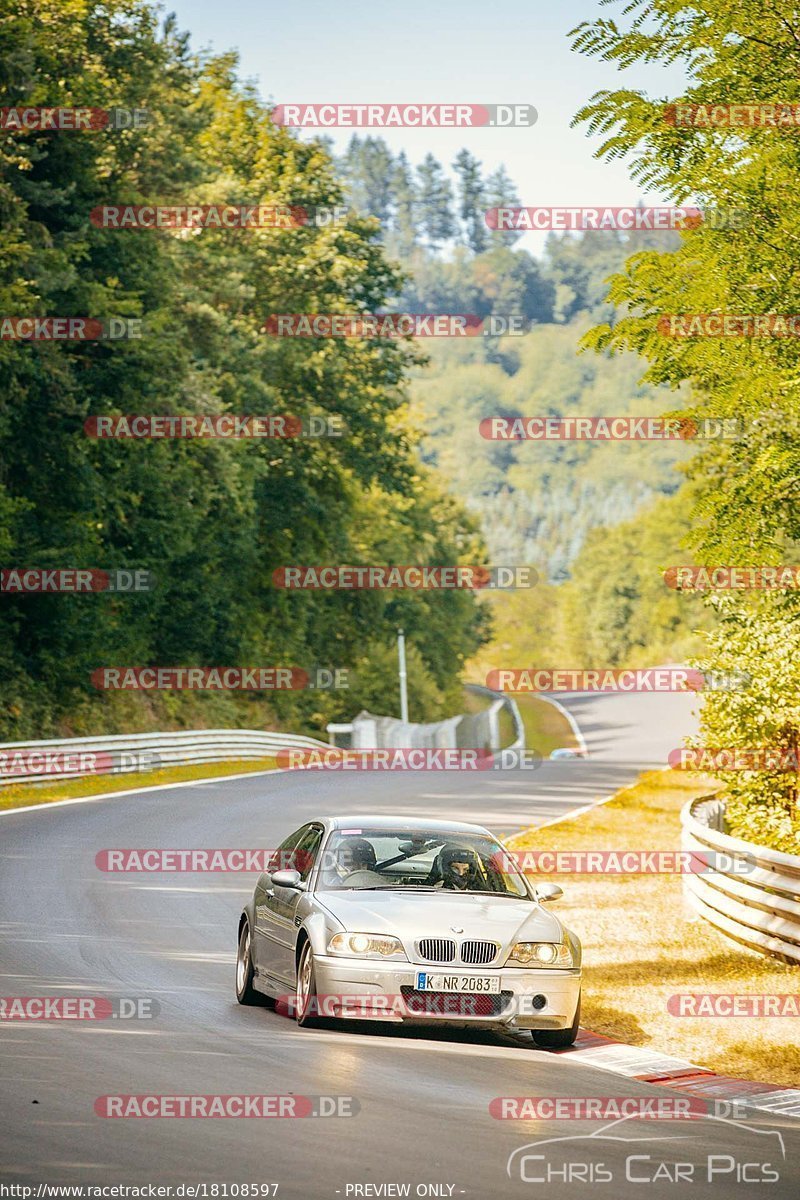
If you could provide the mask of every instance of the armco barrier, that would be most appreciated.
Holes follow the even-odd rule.
[[[517,704],[513,698],[478,685],[466,685],[469,691],[491,701],[486,708],[476,713],[461,714],[438,722],[423,724],[404,722],[396,718],[376,715],[365,710],[358,714],[349,726],[329,726],[329,730],[350,733],[352,747],[357,749],[386,748],[476,749],[494,752],[503,749],[525,749],[524,728]],[[508,747],[502,747],[499,720],[499,714],[504,708],[509,712],[514,730],[513,739]]]
[[[153,767],[257,759],[271,756],[281,749],[329,749],[328,744],[313,738],[285,733],[242,729],[220,729],[113,735],[0,744],[0,786],[12,783],[72,779],[95,773],[128,773]],[[514,749],[524,748],[524,733],[517,706],[512,699],[472,684],[469,689],[491,698],[493,702],[484,712],[459,716],[428,725],[405,725],[391,718],[374,718],[362,713],[355,723],[366,717],[361,740],[354,739],[354,745],[369,748],[403,746],[440,748],[467,747],[500,750],[498,715],[503,705],[510,709],[515,732]],[[92,758],[103,757],[103,766],[92,767]],[[56,760],[67,756],[73,761],[59,764]],[[48,754],[52,762],[42,764]],[[113,756],[113,766],[109,766],[109,756]]]
[[[476,695],[492,699],[493,703],[487,711],[488,718],[493,724],[493,734],[496,744],[491,748],[496,749],[501,748],[499,742],[499,712],[505,708],[511,719],[514,732],[514,739],[508,748],[520,750],[525,749],[525,730],[523,721],[516,701],[508,694],[497,692],[478,684],[467,684],[465,689]]]
[[[792,965],[800,965],[800,857],[761,847],[723,833],[725,804],[718,796],[707,796],[687,803],[681,811],[682,848],[697,853],[713,852],[725,856],[718,866],[714,858],[710,860],[714,868],[700,873],[683,875],[685,900],[693,910],[727,937],[765,955],[775,956]]]
[[[87,766],[87,756],[114,756],[113,773],[125,773],[150,767],[209,763],[232,760],[251,760],[272,756],[281,748],[327,748],[326,744],[315,739],[291,734],[256,730],[220,729],[133,734],[0,744],[0,751],[5,768],[0,771],[0,786],[12,783],[76,778],[92,773],[92,765]],[[76,769],[52,770],[36,769],[34,755],[72,756]],[[12,769],[15,759],[19,765],[17,770]],[[105,767],[101,773],[110,773]]]

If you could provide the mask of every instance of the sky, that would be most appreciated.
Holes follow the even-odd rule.
[[[176,12],[181,27],[191,32],[195,49],[238,50],[242,77],[255,81],[263,98],[278,103],[411,103],[438,102],[533,104],[540,115],[532,128],[357,130],[382,136],[395,152],[404,149],[412,163],[418,164],[429,151],[447,165],[464,145],[481,161],[487,174],[503,162],[517,187],[523,206],[589,206],[663,202],[664,197],[643,194],[630,179],[625,162],[606,163],[592,158],[599,141],[588,137],[583,127],[569,128],[574,113],[595,91],[623,86],[641,88],[652,96],[679,96],[685,87],[681,69],[651,65],[626,69],[572,52],[568,32],[582,21],[615,18],[624,26],[621,2],[603,5],[597,0],[527,0],[506,9],[483,0],[403,0],[399,3],[336,4],[334,0],[305,0],[295,5],[266,0],[239,0],[227,5],[216,0],[168,0],[167,9]],[[344,148],[354,130],[330,130],[337,151]],[[521,244],[538,254],[544,235],[529,234]]]

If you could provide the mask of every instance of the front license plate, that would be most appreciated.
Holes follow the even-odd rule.
[[[424,991],[447,992],[465,994],[500,994],[500,976],[484,976],[422,972],[416,972],[416,990]]]

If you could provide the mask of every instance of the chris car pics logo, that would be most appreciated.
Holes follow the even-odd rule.
[[[704,1120],[712,1125],[706,1138],[699,1139],[696,1121],[687,1129],[682,1122],[670,1122],[669,1132],[655,1134],[649,1121],[650,1129],[636,1129],[637,1116],[626,1116],[604,1125],[591,1133],[537,1139],[514,1150],[507,1160],[507,1176],[527,1184],[585,1184],[620,1183],[637,1185],[656,1184],[667,1185],[716,1184],[721,1190],[734,1188],[733,1195],[751,1198],[755,1185],[779,1182],[786,1154],[781,1132],[748,1125],[741,1121],[710,1115]],[[628,1146],[621,1157],[620,1144]]]

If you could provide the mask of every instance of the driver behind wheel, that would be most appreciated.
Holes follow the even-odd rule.
[[[450,890],[474,890],[478,888],[482,890],[482,886],[474,851],[450,844],[442,849],[439,856],[439,861],[442,877],[441,882],[433,886]]]
[[[373,882],[377,860],[375,850],[371,843],[364,838],[348,838],[335,851],[335,862],[324,881],[326,886],[356,886]]]

